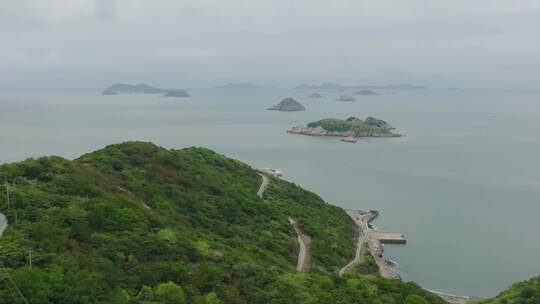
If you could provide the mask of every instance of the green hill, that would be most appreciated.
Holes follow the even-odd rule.
[[[9,225],[0,239],[0,303],[60,303],[329,303],[446,303],[439,298],[423,290],[416,284],[384,279],[373,273],[372,266],[359,266],[359,271],[338,278],[337,271],[353,257],[355,229],[353,222],[342,209],[328,204],[314,194],[286,181],[272,179],[263,199],[256,194],[261,182],[258,172],[238,161],[230,159],[203,148],[167,150],[149,143],[127,142],[87,154],[73,161],[55,157],[44,157],[0,166],[0,179],[10,182],[11,208],[7,209],[5,191],[0,194],[0,210],[9,220]],[[298,249],[295,231],[287,220],[292,216],[312,239],[311,266],[308,273],[299,273],[295,271]]]
[[[540,303],[540,276],[523,282],[517,283],[507,290],[498,295],[495,299],[473,302],[476,304],[536,304]]]

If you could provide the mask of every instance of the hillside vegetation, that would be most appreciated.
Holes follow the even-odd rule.
[[[446,303],[439,298],[423,290],[416,284],[384,279],[377,275],[368,261],[357,271],[342,277],[336,275],[338,269],[347,263],[354,255],[355,225],[342,209],[326,203],[316,195],[288,182],[274,179],[261,199],[256,193],[261,181],[258,172],[238,161],[229,159],[204,148],[190,148],[179,150],[167,150],[149,143],[127,142],[87,154],[73,161],[57,157],[44,157],[0,166],[0,179],[10,183],[11,208],[7,210],[5,190],[0,195],[0,210],[9,220],[9,225],[0,239],[0,303],[73,303],[214,303],[348,303],[399,304]],[[296,219],[303,231],[313,237],[311,267],[308,273],[295,272],[298,248],[295,232],[288,221],[288,216]]]
[[[498,295],[496,298],[489,300],[475,302],[475,304],[536,304],[540,303],[540,276],[523,282],[517,283],[507,290]]]
[[[370,117],[365,120],[362,120],[355,117],[351,117],[345,120],[332,118],[328,118],[313,122],[310,123],[306,126],[310,128],[315,128],[320,127],[325,130],[330,131],[337,132],[341,132],[352,131],[356,133],[361,133],[369,131],[385,131],[393,128],[391,127],[385,122],[381,120]]]

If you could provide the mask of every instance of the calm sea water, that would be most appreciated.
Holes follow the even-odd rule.
[[[188,99],[170,99],[147,95],[100,96],[98,90],[74,91],[0,91],[0,162],[18,161],[28,157],[54,154],[69,158],[115,143],[130,140],[150,141],[169,148],[205,146],[259,168],[274,167],[283,169],[285,178],[319,194],[331,203],[347,208],[381,210],[381,216],[374,225],[384,230],[406,234],[410,242],[405,246],[387,246],[387,257],[398,261],[405,279],[417,281],[424,287],[464,295],[492,296],[514,282],[540,274],[540,169],[540,93],[435,92],[409,93],[389,93],[376,97],[359,97],[359,102],[347,103],[332,101],[340,92],[319,92],[326,96],[321,101],[304,98],[310,92],[278,90],[237,91],[217,90],[191,90],[193,97]],[[403,138],[363,140],[355,144],[345,144],[334,138],[318,138],[286,134],[289,127],[328,117],[346,118],[350,116],[382,118],[395,126]],[[304,112],[288,113],[264,110],[288,96],[296,97],[308,110]]]

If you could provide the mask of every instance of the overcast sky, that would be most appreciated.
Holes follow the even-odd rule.
[[[211,86],[228,82],[248,81],[264,85],[291,86],[301,83],[339,82],[345,84],[382,84],[399,83],[422,84],[434,87],[537,88],[540,84],[540,0],[0,0],[0,87],[104,87],[116,82],[144,82],[159,86],[185,88]]]

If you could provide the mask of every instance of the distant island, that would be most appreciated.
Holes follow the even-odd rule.
[[[350,102],[355,101],[357,100],[353,97],[348,95],[343,95],[339,97],[334,100],[339,101]]]
[[[172,89],[170,90],[166,90],[164,95],[161,97],[190,97],[190,95],[185,91],[187,90],[179,89]]]
[[[216,89],[222,89],[241,90],[247,90],[260,89],[261,87],[255,84],[251,83],[231,83],[223,85],[214,87]]]
[[[300,84],[293,89],[306,90],[335,90],[339,91],[348,90],[425,90],[429,88],[423,86],[406,84],[392,85],[356,85],[348,86],[335,83],[328,82],[320,85]]]
[[[118,83],[107,88],[103,91],[102,95],[115,95],[127,93],[134,93],[155,94],[159,94],[166,92],[162,89],[150,86],[143,83],[134,85],[126,84],[122,83]]]
[[[322,98],[322,95],[321,95],[317,93],[314,93],[310,95],[309,94],[308,98]]]
[[[305,107],[297,101],[294,99],[289,97],[284,99],[278,104],[272,107],[273,108],[268,108],[268,110],[283,111],[289,112],[298,111],[304,111]]]
[[[375,96],[380,95],[376,92],[371,90],[359,90],[361,91],[357,91],[353,93],[354,95],[369,96]]]
[[[131,94],[165,94],[161,97],[191,97],[185,90],[181,89],[163,89],[155,87],[150,86],[146,84],[142,83],[134,85],[122,83],[118,83],[107,88],[102,92],[102,95],[108,95]]]
[[[296,126],[287,131],[288,133],[315,136],[327,136],[350,137],[354,138],[363,137],[399,137],[401,136],[390,131],[396,129],[386,122],[377,118],[369,117],[364,120],[355,117],[351,117],[345,120],[330,118],[324,119],[310,123],[306,126]]]

